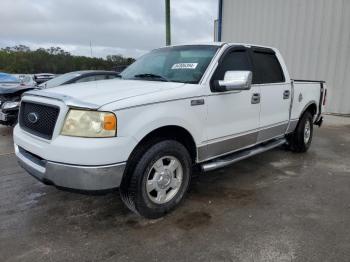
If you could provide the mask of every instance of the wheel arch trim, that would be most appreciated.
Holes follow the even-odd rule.
[[[308,102],[304,107],[300,114],[299,119],[301,119],[301,118],[306,111],[312,106],[316,107],[315,108],[315,116],[317,113],[317,104],[315,100],[311,100],[313,101]]]

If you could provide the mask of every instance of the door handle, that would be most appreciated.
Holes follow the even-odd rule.
[[[251,100],[251,104],[259,104],[260,102],[260,94],[258,93],[254,93],[252,96]]]
[[[290,91],[289,90],[285,90],[283,94],[283,99],[289,99],[290,95]]]
[[[204,105],[205,103],[204,99],[194,99],[196,100],[191,100],[191,106],[193,106]]]

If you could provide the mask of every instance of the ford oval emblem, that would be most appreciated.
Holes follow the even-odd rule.
[[[28,121],[33,124],[37,123],[39,119],[39,117],[37,113],[33,112],[32,112],[28,114],[27,117]]]

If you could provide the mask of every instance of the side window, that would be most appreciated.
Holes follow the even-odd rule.
[[[106,75],[106,78],[104,79],[112,79],[116,78],[116,75],[111,75],[113,74],[109,75]]]
[[[101,80],[109,79],[107,77],[107,75],[96,75],[95,78],[96,81]]]
[[[235,50],[225,56],[223,60],[220,64],[216,70],[212,79],[215,80],[223,80],[224,76],[227,71],[252,71],[251,67],[248,54],[247,51],[243,50]]]
[[[83,77],[76,81],[75,83],[80,83],[84,82],[95,81],[95,76],[86,76],[88,77]]]
[[[254,66],[253,75],[253,84],[277,83],[281,82],[285,82],[285,78],[283,73],[282,68],[275,54],[267,52],[253,51],[252,54],[252,58]]]

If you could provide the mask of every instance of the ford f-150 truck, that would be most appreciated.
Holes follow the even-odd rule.
[[[326,84],[321,81],[291,80],[287,68],[279,51],[273,48],[242,44],[212,43],[206,44],[173,46],[157,49],[143,56],[121,73],[119,78],[115,80],[75,84],[69,87],[61,87],[24,93],[20,106],[19,123],[14,130],[15,153],[21,166],[33,176],[43,182],[57,187],[82,191],[103,191],[118,188],[123,202],[133,211],[147,218],[156,218],[164,215],[180,203],[188,188],[194,167],[207,171],[221,168],[240,160],[285,144],[294,152],[306,152],[311,144],[314,124],[321,126],[323,109],[326,97]]]

